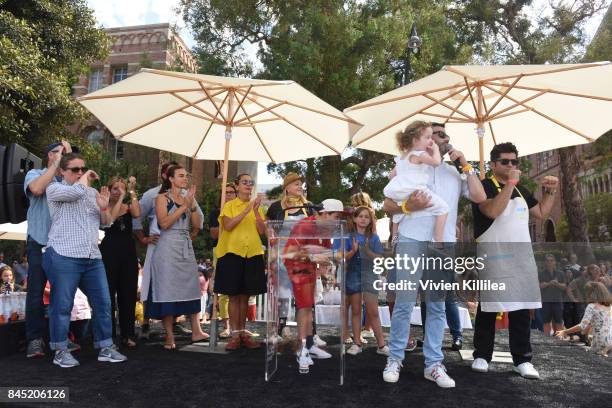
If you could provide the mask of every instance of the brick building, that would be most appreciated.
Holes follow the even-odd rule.
[[[106,60],[97,62],[92,65],[88,76],[82,76],[77,84],[73,85],[73,97],[79,97],[117,82],[137,73],[143,67],[156,69],[179,70],[193,73],[197,72],[197,61],[187,46],[178,34],[174,32],[169,23],[111,28],[104,30],[113,40],[111,53]],[[209,186],[221,181],[222,162],[206,160],[194,160],[188,157],[181,156],[138,145],[117,141],[107,129],[93,117],[87,122],[75,125],[72,130],[78,133],[89,143],[101,143],[115,159],[120,159],[147,164],[147,178],[138,182],[143,186],[157,185],[160,163],[171,158],[184,165],[193,176],[193,182],[199,187],[206,182]],[[244,163],[230,162],[228,173],[230,179],[240,172],[247,172],[256,177],[257,164],[250,162]]]

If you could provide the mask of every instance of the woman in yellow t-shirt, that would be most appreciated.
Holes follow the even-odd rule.
[[[260,235],[265,234],[265,216],[263,210],[260,206],[262,200],[258,197],[251,201],[252,194],[256,184],[249,174],[240,174],[235,180],[237,191],[237,198],[224,204],[219,217],[220,235],[216,249],[217,263],[215,285],[215,293],[229,295],[229,317],[232,336],[226,347],[227,350],[238,350],[241,346],[251,349],[260,347],[260,343],[253,340],[245,331],[245,324],[248,307],[248,300],[250,296],[265,293],[267,288],[265,271],[264,252]]]

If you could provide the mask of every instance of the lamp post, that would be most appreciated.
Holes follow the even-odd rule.
[[[403,77],[402,86],[408,84],[410,81],[410,57],[412,53],[417,54],[422,44],[422,39],[418,35],[416,28],[416,23],[413,23],[411,30],[409,39],[407,45],[406,56],[405,60]]]

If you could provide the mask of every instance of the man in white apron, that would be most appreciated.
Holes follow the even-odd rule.
[[[542,183],[544,190],[542,201],[538,202],[528,190],[518,184],[521,171],[518,168],[518,151],[512,143],[504,143],[494,146],[490,156],[493,176],[482,181],[488,200],[473,206],[475,238],[478,244],[478,255],[486,258],[485,267],[480,273],[481,279],[505,285],[505,291],[480,291],[481,300],[476,317],[474,337],[474,359],[472,370],[486,373],[493,354],[496,316],[498,312],[508,312],[510,348],[516,372],[526,378],[539,378],[539,374],[531,363],[532,355],[530,340],[530,309],[541,308],[537,266],[533,255],[529,230],[529,216],[545,220],[550,213],[558,185],[558,178],[546,175]]]

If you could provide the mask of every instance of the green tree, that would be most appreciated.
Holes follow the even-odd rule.
[[[182,0],[180,8],[184,18],[194,32],[201,60],[209,59],[223,70],[205,64],[203,69],[213,69],[206,73],[226,74],[239,74],[244,55],[243,45],[249,43],[259,45],[258,58],[264,67],[257,77],[268,79],[293,79],[333,106],[343,109],[396,87],[398,71],[405,57],[406,45],[412,22],[417,20],[421,35],[428,46],[422,50],[418,58],[412,58],[411,77],[418,78],[436,71],[445,64],[467,62],[472,54],[468,44],[457,45],[454,31],[449,27],[445,12],[450,1],[423,1],[269,0],[230,0],[226,1],[204,0]],[[390,156],[368,151],[356,150],[342,159],[337,156],[318,158],[269,167],[282,175],[289,171],[299,170],[306,177],[309,197],[313,202],[331,196],[345,199],[351,194],[360,190],[368,191],[376,201],[382,199],[382,190],[392,163]]]
[[[88,68],[93,61],[104,59],[109,49],[109,42],[104,32],[96,27],[95,19],[85,0],[0,0],[0,143],[20,142],[39,155],[47,141],[68,133],[66,126],[84,117],[85,111],[70,97],[71,87]]]

